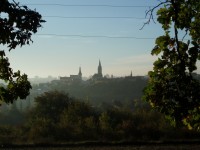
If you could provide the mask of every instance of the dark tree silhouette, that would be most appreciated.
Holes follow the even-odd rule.
[[[148,11],[146,13],[150,16],[149,21],[144,24],[148,24],[153,19],[153,13],[158,7],[157,16],[158,16],[157,21],[161,24],[165,34],[157,38],[155,42],[156,45],[152,51],[152,55],[159,55],[159,59],[154,62],[154,66],[153,71],[150,71],[149,74],[150,79],[148,85],[145,90],[145,94],[144,99],[149,102],[152,106],[154,108],[165,114],[168,119],[175,125],[186,125],[189,129],[193,129],[200,130],[200,82],[193,77],[193,72],[197,69],[196,64],[197,61],[200,60],[200,17],[200,1],[194,0],[163,0],[156,6]],[[187,41],[185,37],[189,38]],[[181,33],[185,33],[184,35]]]
[[[28,44],[33,41],[31,39],[32,34],[36,33],[38,28],[41,27],[41,23],[45,22],[42,18],[42,17],[38,12],[31,10],[26,6],[20,6],[19,3],[18,3],[13,0],[14,1],[10,2],[7,0],[1,0],[0,3],[0,44],[8,48],[9,50],[10,51],[18,46],[22,46]],[[10,64],[8,59],[5,54],[4,50],[0,50],[0,79],[5,81],[8,85],[5,87],[0,87],[0,102],[3,103],[1,102],[11,103],[18,98],[24,99],[25,97],[29,95],[29,91],[31,87],[30,83],[27,78],[26,74],[21,75],[20,71],[14,72],[13,71],[11,67],[10,69]]]

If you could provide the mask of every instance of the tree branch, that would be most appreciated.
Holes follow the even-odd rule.
[[[153,13],[155,9],[161,6],[162,5],[169,3],[169,0],[164,1],[166,2],[161,2],[157,5],[152,8],[153,9],[149,8],[148,12],[147,10],[145,16],[146,19],[148,14],[149,16],[149,17],[148,21],[144,23],[142,27],[140,29],[141,31],[144,27],[145,26],[151,22],[152,19],[154,23],[156,23],[154,19]]]
[[[180,51],[180,46],[178,36],[178,32],[177,25],[178,21],[179,7],[177,3],[178,2],[176,2],[173,0],[171,0],[171,2],[173,6],[175,15],[174,16],[174,25],[175,39],[177,47],[176,47],[179,59],[180,59],[181,63],[181,72],[180,72],[184,77],[186,76],[185,71],[185,62],[182,57]]]
[[[190,29],[186,29],[185,32],[184,37],[183,35],[182,42],[188,34],[188,30]]]

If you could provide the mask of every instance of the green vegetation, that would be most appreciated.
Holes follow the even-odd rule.
[[[143,92],[142,92],[144,88],[147,84],[148,79],[146,77],[142,76],[134,76],[136,77],[118,78],[109,79],[105,78],[100,80],[91,80],[76,82],[66,82],[57,80],[56,82],[40,84],[38,85],[33,85],[32,93],[37,93],[37,92],[39,88],[41,92],[47,91],[51,91],[55,90],[66,93],[69,93],[70,97],[75,97],[79,99],[84,99],[95,105],[102,104],[102,102],[111,103],[115,101],[124,101],[136,99],[141,99]]]
[[[157,55],[160,57],[154,63],[153,71],[150,71],[149,74],[150,79],[148,85],[145,90],[144,99],[149,102],[154,109],[158,110],[164,114],[170,120],[173,125],[181,126],[184,125],[191,129],[200,130],[200,82],[192,76],[193,72],[197,69],[196,64],[197,61],[200,60],[200,15],[200,1],[194,0],[165,0],[160,2],[158,5],[151,9],[146,13],[150,15],[149,22],[153,17],[153,13],[155,9],[159,7],[157,14],[157,21],[161,24],[165,34],[157,38],[155,42],[156,46],[152,51],[152,55]],[[185,42],[185,37],[191,39]]]
[[[156,45],[151,54],[161,56],[154,64],[154,70],[149,73],[150,80],[145,90],[144,98],[148,103],[141,101],[142,89],[147,85],[147,79],[140,77],[131,77],[119,79],[113,79],[89,80],[85,82],[80,81],[72,83],[56,83],[37,85],[34,86],[35,106],[26,110],[19,110],[15,104],[5,111],[0,111],[0,144],[59,144],[94,142],[109,142],[114,143],[150,141],[183,141],[187,140],[191,141],[200,139],[200,133],[194,130],[200,131],[200,84],[198,79],[193,74],[196,69],[196,63],[200,58],[200,29],[199,24],[200,12],[200,2],[193,0],[166,0],[147,12],[150,14],[150,19],[153,19],[153,10],[164,4],[164,8],[160,8],[157,12],[159,22],[166,34],[156,39]],[[35,34],[43,21],[41,15],[34,11],[30,10],[25,6],[20,6],[14,0],[12,4],[7,0],[2,0],[0,3],[0,11],[9,15],[4,18],[0,17],[0,32],[0,44],[9,48],[9,51],[16,48],[16,46],[22,46],[32,42],[31,37],[34,32]],[[4,51],[0,51],[0,78],[8,84],[0,87],[0,102],[11,103],[18,98],[22,99],[27,97],[31,87],[30,83],[27,79],[27,75],[21,75],[20,71],[14,72],[10,66],[8,59],[5,55]],[[183,32],[185,30],[191,40],[186,43],[179,40],[179,31]],[[179,126],[179,128],[173,127],[166,122],[165,116],[175,125]],[[157,110],[162,113],[151,110],[150,105]],[[171,31],[174,28],[174,37]],[[184,124],[187,128],[183,127]],[[70,93],[70,95],[64,93]]]
[[[36,33],[38,28],[41,27],[41,23],[44,22],[41,15],[35,11],[30,10],[29,8],[25,6],[21,6],[17,3],[14,0],[12,4],[7,0],[1,0],[0,3],[0,14],[6,14],[4,18],[2,15],[0,15],[0,45],[6,46],[9,50],[10,51],[14,49],[18,46],[28,45],[31,41],[32,43],[31,37],[33,33]],[[6,82],[8,86],[0,86],[0,106],[2,102],[11,103],[19,98],[24,99],[29,95],[29,91],[31,88],[30,82],[28,81],[27,76],[26,74],[21,75],[20,71],[14,72],[13,71],[11,67],[10,69],[10,64],[8,59],[5,55],[5,54],[4,50],[0,50],[0,79]]]
[[[101,106],[101,107],[91,105],[88,101],[81,101],[74,98],[71,98],[66,94],[56,91],[51,92],[47,92],[35,98],[36,103],[35,107],[29,111],[21,112],[14,106],[6,113],[0,113],[0,144],[35,144],[39,143],[54,144],[72,143],[83,142],[119,142],[162,141],[173,140],[177,141],[184,140],[195,140],[200,138],[200,134],[196,132],[187,130],[183,128],[179,129],[171,127],[160,113],[151,110],[149,105],[138,100],[134,101],[130,101],[129,105],[125,104],[118,105],[114,103],[105,107]],[[15,120],[11,120],[12,116]]]

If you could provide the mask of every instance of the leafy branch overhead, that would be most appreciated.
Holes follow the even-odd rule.
[[[6,46],[9,50],[10,51],[18,46],[22,46],[28,44],[33,41],[31,39],[32,34],[36,33],[39,27],[41,27],[41,23],[45,22],[40,14],[34,10],[30,10],[27,6],[22,6],[18,3],[13,0],[13,2],[9,2],[8,0],[1,0],[0,3],[0,44]],[[0,79],[4,80],[7,84],[7,86],[5,87],[0,87],[0,101],[8,103],[12,102],[18,98],[18,97],[22,99],[26,98],[29,94],[29,91],[31,87],[30,83],[27,78],[27,74],[21,75],[20,72],[21,71],[13,72],[12,68],[9,67],[10,65],[9,61],[5,54],[4,50],[0,50]]]
[[[29,9],[29,8],[25,6],[21,6],[17,3],[14,0],[13,4],[6,0],[1,0],[0,3],[0,13],[6,13],[4,14],[8,16],[3,18],[1,16],[0,21],[0,32],[1,30],[0,37],[0,43],[4,45],[7,44],[9,48],[9,50],[14,49],[19,45],[22,46],[26,44],[29,44],[30,40],[32,43],[31,37],[33,33],[36,33],[38,28],[41,27],[41,23],[46,21],[42,20],[42,16],[37,12]]]
[[[144,91],[145,92],[144,99],[150,103],[152,107],[160,111],[165,114],[168,119],[175,125],[186,125],[189,129],[193,129],[200,130],[200,82],[195,77],[194,71],[198,70],[196,64],[200,59],[200,1],[192,0],[166,0],[161,2],[153,8],[147,11],[147,13],[150,17],[148,21],[144,25],[148,24],[153,19],[153,14],[156,9],[157,11],[157,21],[161,24],[165,34],[157,38],[155,42],[155,46],[151,52],[152,55],[157,55],[160,57],[154,63],[153,71],[150,71],[149,74],[150,79],[148,85]],[[187,36],[188,40],[185,39]]]

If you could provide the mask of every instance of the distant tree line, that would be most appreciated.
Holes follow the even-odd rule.
[[[143,92],[144,87],[147,85],[148,79],[142,76],[138,76],[138,77],[125,78],[121,78],[105,79],[95,81],[91,80],[79,82],[65,82],[61,81],[56,83],[48,83],[36,85],[33,85],[33,87],[31,95],[40,89],[41,92],[55,90],[66,93],[69,93],[70,97],[75,97],[81,99],[86,99],[95,105],[100,104],[103,102],[110,103],[114,101],[120,101],[137,99],[141,99]]]

